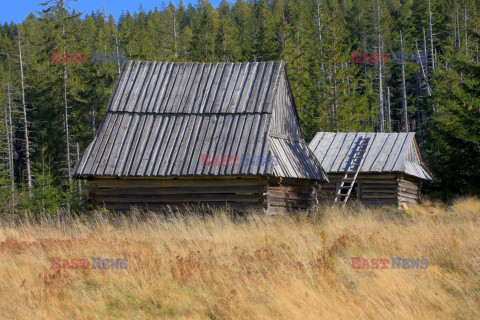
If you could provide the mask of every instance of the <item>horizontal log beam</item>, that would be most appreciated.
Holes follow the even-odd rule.
[[[111,196],[103,195],[105,196],[95,195],[93,199],[96,202],[101,203],[105,202],[112,203],[121,203],[125,202],[146,203],[173,202],[197,202],[210,201],[214,202],[225,201],[259,201],[259,195],[257,194],[250,195],[234,194],[173,194],[171,195],[162,195],[150,196],[138,195],[116,196]]]
[[[136,187],[125,187],[119,188],[115,187],[105,188],[98,188],[93,192],[98,195],[152,195],[175,194],[198,194],[221,193],[230,193],[234,194],[241,193],[258,193],[260,188],[256,185],[251,186],[234,186],[212,187],[205,187],[201,186],[193,187],[144,187],[140,188]]]
[[[164,179],[101,179],[88,182],[92,187],[105,188],[113,187],[124,188],[136,188],[159,187],[189,187],[202,186],[206,187],[225,186],[253,186],[261,184],[259,179],[246,179],[242,178],[240,179]]]

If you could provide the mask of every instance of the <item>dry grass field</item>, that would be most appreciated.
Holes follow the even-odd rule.
[[[221,212],[206,216],[187,210],[180,216],[165,216],[136,212],[119,218],[100,211],[88,218],[84,216],[15,221],[5,217],[0,224],[0,319],[480,319],[480,201],[472,198],[460,199],[448,207],[438,204],[426,204],[397,213],[385,209],[371,210],[353,207],[345,211],[324,208],[311,215],[266,217],[257,215],[235,220]],[[385,269],[352,269],[352,257],[387,259],[398,257],[406,259],[428,259],[428,269],[391,269],[391,261]],[[53,269],[51,260],[56,257],[67,259],[72,267],[75,259],[128,259],[128,268],[100,269]]]

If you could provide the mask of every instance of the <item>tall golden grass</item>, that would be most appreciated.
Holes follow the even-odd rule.
[[[188,209],[181,215],[164,216],[134,211],[124,216],[113,216],[101,211],[89,216],[65,216],[17,221],[4,218],[0,224],[0,319],[332,319],[480,319],[480,201],[473,198],[459,199],[451,206],[432,204],[414,207],[400,213],[387,209],[372,210],[356,207],[342,211],[324,207],[314,214],[267,217],[259,214],[234,220],[224,211],[205,216]],[[99,257],[106,258],[128,258],[128,268],[111,270],[83,269],[53,270],[51,257],[60,257],[65,259]],[[428,269],[351,269],[351,257],[429,259]]]

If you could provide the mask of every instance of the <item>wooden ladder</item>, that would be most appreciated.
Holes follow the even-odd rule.
[[[336,196],[334,202],[334,206],[337,202],[341,204],[341,208],[344,208],[354,187],[355,182],[365,159],[365,157],[370,139],[369,137],[361,137],[359,140],[351,161],[347,168],[346,172],[336,192]]]

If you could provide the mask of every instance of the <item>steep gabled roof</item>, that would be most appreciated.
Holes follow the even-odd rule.
[[[309,147],[314,153],[327,173],[344,173],[352,159],[356,147],[360,138],[365,136],[370,138],[368,149],[361,171],[362,173],[373,172],[401,172],[422,179],[431,180],[432,176],[422,162],[420,154],[416,142],[414,133],[350,133],[318,132],[310,144]]]
[[[161,177],[227,175],[270,175],[284,177],[325,180],[326,176],[318,161],[302,139],[279,138],[271,136],[271,118],[276,106],[274,102],[279,82],[287,81],[283,62],[233,63],[184,63],[134,62],[130,61],[125,66],[107,110],[104,120],[94,140],[87,149],[75,169],[74,177]],[[204,155],[236,159],[236,165],[202,165]],[[298,117],[294,109],[295,118],[291,120],[298,126]]]

